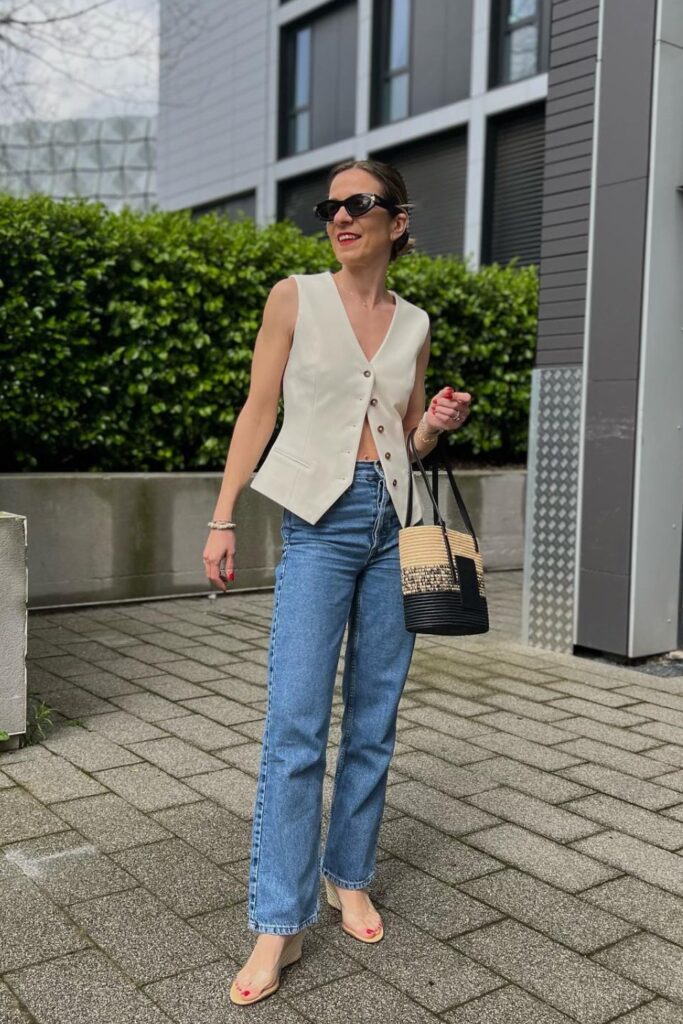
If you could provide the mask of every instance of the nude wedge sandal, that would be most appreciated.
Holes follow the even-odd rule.
[[[382,924],[378,933],[370,935],[364,935],[352,929],[342,921],[342,929],[351,936],[361,941],[368,943],[374,943],[380,941],[384,936],[384,929]],[[336,909],[342,911],[342,905],[335,888],[325,876],[323,875],[328,903]]]
[[[276,992],[280,985],[280,977],[283,969],[301,959],[304,932],[303,928],[300,932],[294,934],[284,948],[276,968],[277,972],[274,982],[256,994],[249,997],[240,992],[234,980],[229,993],[232,1002],[241,1005],[257,1002]]]

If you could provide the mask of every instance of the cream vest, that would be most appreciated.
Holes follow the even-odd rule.
[[[423,516],[418,491],[414,486],[411,524],[405,523],[410,467],[402,424],[414,383],[417,357],[426,337],[429,324],[428,313],[395,293],[394,317],[378,351],[370,361],[362,351],[330,270],[311,274],[292,274],[298,285],[299,308],[292,343],[283,378],[284,417],[282,427],[250,486],[313,525],[352,483],[361,432],[366,413],[382,466],[388,489],[401,525],[413,525]]]

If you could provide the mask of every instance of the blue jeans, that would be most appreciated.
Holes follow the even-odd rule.
[[[395,744],[397,711],[414,649],[415,635],[405,629],[398,552],[398,520],[380,461],[356,461],[352,484],[313,525],[284,508],[282,520],[282,555],[276,569],[268,664],[268,698],[253,822],[248,895],[248,928],[259,933],[292,934],[320,919],[320,873],[339,886],[351,889],[367,888],[375,873],[376,845],[385,802],[387,775]],[[342,641],[349,622],[342,683],[344,710],[324,855],[319,860],[323,788],[332,700]]]

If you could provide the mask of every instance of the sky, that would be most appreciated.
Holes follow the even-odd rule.
[[[156,113],[158,93],[158,43],[159,0],[0,0],[0,33],[7,30],[2,24],[3,16],[16,11],[16,16],[37,22],[29,31],[16,29],[8,33],[17,46],[8,45],[0,37],[0,122],[12,122],[31,117],[50,120],[68,118]],[[59,19],[48,25],[42,24],[46,16]]]

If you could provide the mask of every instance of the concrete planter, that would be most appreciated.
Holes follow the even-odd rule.
[[[26,672],[27,590],[26,519],[21,515],[0,511],[0,578],[2,582],[2,599],[0,603],[0,731],[8,733],[10,737],[26,732],[27,686]],[[7,749],[6,745],[10,740],[0,742],[0,750]]]
[[[28,518],[29,607],[33,608],[217,592],[204,577],[202,554],[208,532],[206,524],[212,513],[223,474],[217,473],[48,473],[0,474],[0,504]],[[524,503],[526,471],[522,470],[458,471],[457,479],[478,536],[486,570],[522,567]],[[281,507],[246,485],[234,511],[239,525],[235,583],[230,589],[270,588],[281,548]],[[448,495],[443,511],[450,526],[461,523],[444,471],[440,475],[440,495]],[[431,509],[419,471],[414,478],[429,523]]]

